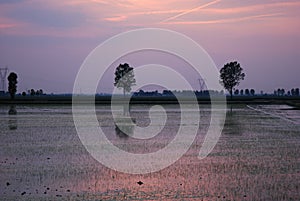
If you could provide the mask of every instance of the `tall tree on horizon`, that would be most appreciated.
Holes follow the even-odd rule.
[[[232,99],[233,90],[235,86],[238,86],[241,80],[244,80],[245,75],[243,72],[243,70],[240,65],[237,61],[236,61],[225,64],[224,66],[220,71],[220,82],[224,87],[227,91],[229,91],[231,98]]]
[[[136,81],[134,77],[134,74],[133,67],[130,67],[129,64],[125,63],[123,64],[119,64],[115,71],[115,79],[114,86],[116,86],[118,88],[122,88],[123,90],[123,95],[125,99],[125,96],[126,92],[130,92],[133,86],[135,85]],[[127,104],[123,105],[123,115],[125,115],[129,113],[130,112],[130,108],[129,105],[125,105]]]
[[[134,75],[133,67],[130,67],[129,64],[125,63],[123,64],[121,64],[116,68],[115,73],[115,79],[114,86],[116,86],[118,88],[122,88],[123,90],[123,94],[125,97],[126,92],[130,92],[132,88],[132,86],[134,86],[136,82]]]
[[[18,84],[17,79],[18,77],[16,73],[12,72],[11,72],[8,77],[8,79],[7,77],[9,83],[8,86],[8,90],[10,94],[12,100],[13,99],[15,98],[15,95],[17,91],[17,82]]]

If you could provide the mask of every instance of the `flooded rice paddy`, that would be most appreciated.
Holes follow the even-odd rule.
[[[300,200],[300,110],[295,110],[285,105],[236,105],[229,109],[221,137],[210,155],[204,159],[198,160],[198,154],[210,122],[210,106],[201,104],[201,119],[197,137],[187,153],[172,165],[158,172],[140,175],[125,174],[105,167],[91,156],[82,144],[76,132],[72,116],[71,106],[55,105],[31,105],[29,106],[16,106],[17,115],[8,115],[9,106],[0,106],[0,200]],[[145,153],[154,152],[164,147],[174,138],[180,123],[180,109],[175,105],[165,105],[168,117],[165,125],[156,124],[162,128],[158,135],[150,139],[144,140],[137,140],[117,132],[113,123],[109,106],[99,105],[96,109],[99,124],[109,140],[116,146],[126,151],[134,153]],[[136,120],[136,124],[140,126],[149,126],[149,106],[141,105],[133,105],[130,113]]]

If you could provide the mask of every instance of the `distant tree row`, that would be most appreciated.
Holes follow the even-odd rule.
[[[293,88],[290,90],[286,92],[285,89],[281,88],[283,89],[278,88],[280,89],[274,90],[274,95],[279,96],[286,96],[284,95],[291,96],[298,96],[300,95],[299,88]]]
[[[27,94],[24,90],[24,92],[22,92],[22,96],[30,95],[33,96],[45,95],[45,94],[42,89],[37,90],[31,89],[27,91]]]
[[[253,89],[240,89],[242,90],[234,89],[237,85],[238,86],[241,80],[244,80],[245,76],[243,72],[243,70],[240,65],[237,61],[236,61],[225,64],[222,69],[221,67],[220,74],[220,82],[224,87],[230,94],[231,98],[233,94],[236,95],[244,95],[248,96],[250,95],[254,96],[255,94],[255,90]],[[274,91],[274,95],[279,96],[299,96],[299,88],[294,88],[286,92],[285,89],[280,89],[280,88]],[[264,94],[262,90],[260,95],[267,95],[269,94]]]
[[[183,96],[187,96],[192,95],[201,96],[218,95],[223,95],[224,93],[224,91],[208,90],[197,91],[185,90],[179,91],[181,90],[173,90],[175,91],[167,90],[163,90],[162,93],[158,92],[158,90],[153,91],[149,91],[139,90],[138,92],[134,92],[133,95],[134,96],[177,96],[175,95]]]
[[[239,85],[240,81],[244,80],[245,76],[245,73],[243,73],[243,69],[237,61],[233,61],[226,64],[221,68],[220,73],[220,82],[223,86],[230,94],[231,98],[233,94],[236,95],[255,96],[255,89],[235,89],[235,87]],[[114,86],[123,89],[124,96],[126,92],[130,92],[136,81],[134,77],[133,67],[126,63],[118,65],[115,71],[115,79]],[[196,96],[204,96],[211,95],[224,94],[224,91],[214,91],[210,90],[196,91],[176,91],[164,90],[161,94],[157,91],[147,92],[140,90],[139,92],[135,92],[134,95],[139,96],[165,96],[172,95],[170,96],[178,95],[188,95],[192,93],[196,94]],[[14,99],[17,89],[18,77],[16,73],[12,72],[8,77],[8,91],[12,99]],[[278,96],[300,96],[299,88],[293,88],[286,92],[284,88],[280,88],[275,90],[273,95]],[[29,95],[33,96],[46,95],[42,89],[34,90],[36,89],[31,89],[26,92],[22,92],[23,96]],[[263,91],[261,91],[261,95],[263,95]]]
[[[247,89],[243,90],[245,89],[238,90],[240,89],[236,89],[234,92],[234,95],[239,95],[244,96],[242,95],[248,96],[252,95],[253,97],[255,94],[255,90],[253,89]]]
[[[11,72],[7,78],[8,82],[8,91],[11,97],[11,99],[14,99],[15,97],[15,95],[17,91],[17,85],[18,81],[17,80],[18,77],[16,73],[12,72]],[[30,96],[41,95],[45,95],[42,89],[37,90],[31,89],[32,90],[28,90],[27,93],[24,91],[22,92],[22,96],[26,96],[28,94],[32,95]]]
[[[273,95],[278,96],[300,96],[299,88],[294,88],[288,91],[282,88],[280,88],[276,90],[275,89]],[[234,95],[249,96],[254,96],[256,94],[254,89],[236,89],[234,91]],[[261,92],[261,95],[267,95],[269,94],[264,94],[262,90]]]

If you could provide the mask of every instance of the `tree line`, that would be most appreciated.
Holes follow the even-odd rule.
[[[293,88],[290,90],[286,92],[285,89],[281,88],[283,89],[278,88],[280,89],[274,90],[274,95],[279,96],[299,96],[300,94],[299,92],[299,88]]]
[[[14,99],[17,91],[17,83],[18,83],[17,79],[18,77],[16,73],[15,72],[11,72],[7,78],[8,82],[8,92],[10,95],[11,99]],[[44,91],[42,89],[34,90],[36,89],[31,89],[27,91],[27,93],[24,90],[21,94],[22,96],[26,96],[27,94],[33,96],[38,95],[45,95]]]
[[[231,99],[233,95],[250,96],[254,96],[256,93],[254,89],[236,89],[240,82],[245,79],[245,74],[241,65],[237,61],[233,61],[225,64],[221,69],[219,77],[220,79],[220,84],[229,92]],[[120,65],[116,68],[115,73],[114,86],[118,88],[123,89],[123,95],[130,93],[132,88],[136,83],[134,75],[134,68],[129,65],[130,64],[125,63]],[[149,92],[145,92],[141,90],[132,94],[139,96],[147,96],[174,95],[175,93],[180,94],[186,95],[192,92],[190,91],[182,91],[180,92],[176,91],[164,90],[163,93],[158,93],[158,91]],[[17,91],[17,80],[18,76],[15,72],[11,72],[8,77],[8,92],[13,100]],[[284,88],[280,88],[275,90],[273,95],[278,96],[300,96],[299,88],[293,88],[286,92]],[[205,90],[201,91],[192,91],[197,95],[195,96],[200,96],[212,94],[224,94],[224,90],[219,92],[210,90]],[[36,89],[32,89],[27,92],[22,92],[23,96],[29,95],[33,96],[38,95],[45,95],[42,89],[34,90]],[[263,95],[263,92],[260,93]]]

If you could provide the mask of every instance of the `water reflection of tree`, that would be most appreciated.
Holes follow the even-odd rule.
[[[117,126],[115,126],[115,132],[118,137],[123,138],[125,139],[129,137],[126,133],[125,133]]]
[[[128,138],[128,137],[133,135],[134,130],[135,126],[135,120],[133,120],[130,118],[118,118],[120,119],[115,119],[119,122],[115,122],[115,132],[118,137],[123,138]]]
[[[226,116],[225,122],[223,130],[223,133],[226,135],[242,135],[243,133],[243,126],[240,121],[240,117],[241,117],[237,111],[233,110],[229,111],[227,111]]]
[[[16,117],[17,113],[16,106],[14,105],[10,105],[9,112],[8,110],[9,117],[8,122],[8,126],[10,130],[16,130],[17,128],[17,115]]]

